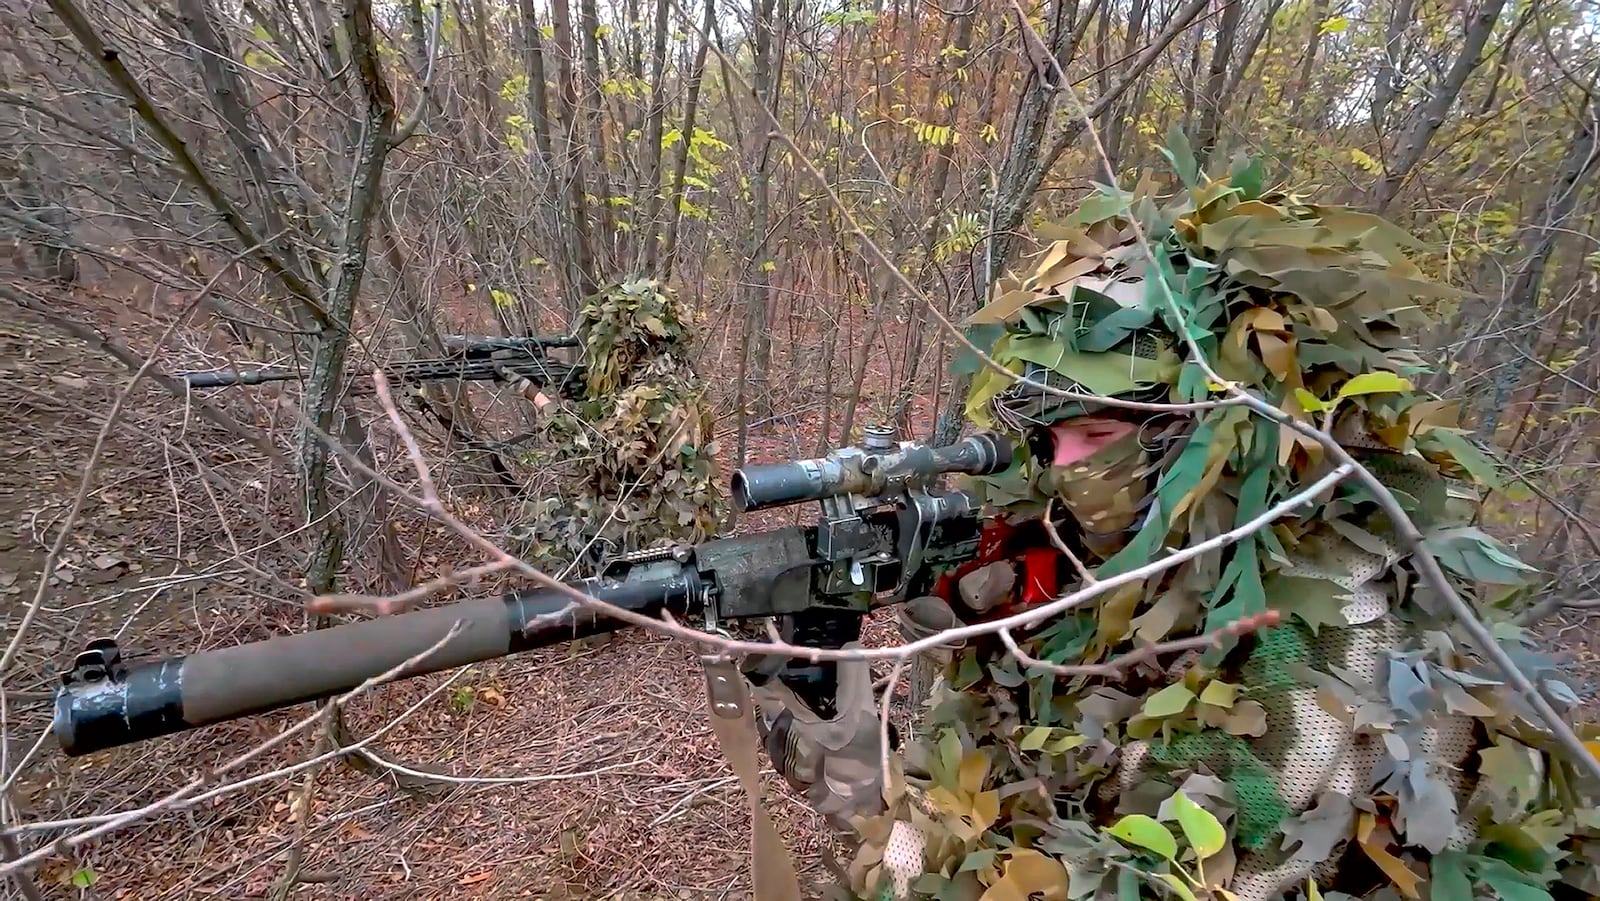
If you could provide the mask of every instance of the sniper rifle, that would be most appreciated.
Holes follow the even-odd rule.
[[[547,336],[503,337],[451,335],[444,338],[447,357],[399,361],[378,367],[390,378],[409,383],[446,380],[493,381],[521,378],[570,397],[582,391],[582,367],[550,358],[549,349],[580,347],[577,336]],[[256,385],[269,382],[297,380],[305,375],[302,369],[279,367],[255,369],[181,372],[174,375],[193,389],[205,389]]]
[[[975,495],[941,486],[946,474],[988,475],[1010,468],[1013,446],[997,433],[978,433],[943,448],[896,440],[893,428],[868,428],[861,445],[836,449],[823,457],[747,466],[731,475],[731,494],[738,509],[752,513],[817,500],[821,508],[819,522],[628,555],[609,561],[595,577],[565,583],[592,597],[653,618],[666,612],[715,634],[726,621],[775,616],[784,639],[803,646],[839,648],[859,637],[863,616],[874,608],[930,595],[943,598],[965,616],[963,577],[993,562],[1022,558],[1027,569],[1018,605],[1036,603],[1055,595],[1057,554],[1031,552],[1049,546],[1037,520],[985,519]],[[562,591],[539,589],[447,605],[184,656],[142,661],[126,659],[113,639],[92,641],[62,676],[55,700],[54,731],[65,754],[76,756],[332,696],[391,671],[407,678],[626,628]],[[773,660],[747,675],[759,682],[776,675],[819,711],[832,712],[837,681],[833,663]],[[1004,614],[1012,609],[1002,605],[982,615]]]

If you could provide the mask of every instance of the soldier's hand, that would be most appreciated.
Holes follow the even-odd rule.
[[[848,829],[852,817],[877,815],[884,810],[882,771],[883,750],[869,664],[867,660],[849,660],[838,663],[838,689],[833,718],[822,718],[777,678],[751,690],[757,709],[756,722],[773,766],[813,809],[827,818],[835,828]],[[861,647],[853,642],[847,648]]]
[[[541,391],[540,387],[518,369],[515,364],[528,358],[526,352],[518,350],[496,350],[491,355],[491,361],[496,375],[503,381],[510,385],[513,391],[535,405],[538,410],[542,411],[553,401]]]

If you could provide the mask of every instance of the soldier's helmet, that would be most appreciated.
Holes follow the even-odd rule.
[[[1043,244],[1025,274],[1000,280],[991,302],[968,322],[976,343],[1011,376],[980,365],[966,407],[970,420],[1022,436],[1033,453],[1009,477],[991,482],[1000,497],[1054,498],[1076,518],[1089,550],[1103,558],[1116,554],[1151,517],[1159,487],[1198,428],[1217,450],[1209,460],[1201,453],[1200,492],[1185,490],[1165,499],[1166,516],[1201,501],[1227,469],[1240,473],[1250,464],[1240,454],[1252,449],[1284,488],[1326,469],[1326,456],[1314,441],[1275,426],[1260,428],[1243,408],[1207,408],[1227,395],[1192,356],[1197,348],[1221,380],[1244,387],[1290,416],[1332,431],[1345,447],[1376,455],[1419,514],[1433,520],[1443,509],[1443,494],[1423,481],[1422,457],[1448,475],[1464,475],[1459,432],[1448,428],[1452,409],[1411,390],[1410,378],[1424,367],[1411,342],[1429,320],[1424,306],[1456,295],[1450,288],[1427,280],[1405,251],[1421,246],[1412,236],[1380,218],[1347,208],[1316,205],[1287,192],[1264,190],[1259,165],[1244,163],[1223,179],[1197,178],[1185,188],[1161,197],[1147,177],[1132,192],[1103,188],[1063,221],[1035,227]],[[1239,443],[1245,432],[1276,444],[1271,453]]]

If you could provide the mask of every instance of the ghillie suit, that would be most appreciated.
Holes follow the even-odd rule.
[[[697,543],[715,535],[724,502],[716,469],[713,422],[704,384],[691,366],[689,319],[679,299],[654,283],[643,279],[614,284],[592,297],[582,309],[578,332],[582,339],[585,382],[582,398],[571,406],[547,406],[540,428],[542,433],[525,459],[541,476],[510,535],[528,561],[548,568],[676,543]]]
[[[1443,599],[1422,581],[1394,526],[1357,481],[1348,479],[1260,531],[1101,596],[1014,637],[1027,655],[1080,669],[1069,677],[1024,666],[992,635],[956,650],[877,815],[855,819],[862,841],[850,871],[855,897],[968,899],[1217,898],[1257,901],[1284,896],[1519,900],[1600,893],[1600,815],[1576,768],[1554,753],[1547,728],[1465,636]],[[1055,511],[1063,540],[1102,581],[1241,526],[1333,469],[1322,446],[1238,405],[1158,412],[1112,407],[1094,397],[1190,404],[1226,398],[1187,357],[1182,335],[1190,335],[1221,376],[1331,434],[1396,495],[1461,593],[1492,625],[1500,643],[1551,697],[1577,702],[1510,620],[1508,595],[1531,572],[1502,545],[1468,524],[1481,488],[1500,486],[1495,466],[1466,440],[1447,404],[1414,392],[1405,376],[1421,363],[1404,341],[1425,322],[1419,303],[1449,293],[1426,279],[1402,251],[1416,241],[1380,218],[1263,189],[1260,164],[1241,164],[1223,181],[1190,173],[1176,195],[1158,198],[1147,179],[1130,194],[1103,188],[1063,222],[1035,230],[1050,243],[1025,278],[1004,280],[970,332],[1003,368],[1084,397],[1068,400],[983,368],[973,382],[966,413],[979,426],[1005,428],[1031,448],[1007,474],[973,481],[994,507],[1021,518]],[[1119,668],[1093,668],[1153,643],[1190,638],[1190,648]],[[1274,622],[1242,635],[1220,632],[1231,624]],[[1017,571],[991,584],[1021,583]]]

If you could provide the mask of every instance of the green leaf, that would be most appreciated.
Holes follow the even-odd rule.
[[[957,670],[956,678],[954,687],[958,690],[962,690],[974,684],[982,678],[983,672],[982,666],[978,663],[976,653],[972,652],[963,655]]]
[[[1199,700],[1203,703],[1225,708],[1232,707],[1236,699],[1239,686],[1217,680],[1212,680],[1199,695]]]
[[[1158,878],[1168,885],[1184,901],[1197,901],[1196,897],[1190,888],[1176,875],[1169,873],[1158,874]]]
[[[1040,726],[1031,728],[1018,744],[1020,750],[1029,751],[1041,749],[1052,734],[1051,727]]]
[[[1460,432],[1447,429],[1432,429],[1424,434],[1425,442],[1434,444],[1446,452],[1478,483],[1495,490],[1504,490],[1505,484],[1495,463]]]
[[[1285,614],[1297,617],[1305,623],[1314,636],[1325,626],[1348,627],[1349,623],[1342,611],[1350,599],[1344,589],[1334,582],[1324,579],[1288,576],[1279,572],[1268,575],[1263,584],[1268,606]]]
[[[981,849],[970,852],[963,861],[957,872],[965,872],[979,870],[993,863],[996,853],[993,849]]]
[[[1200,860],[1204,860],[1219,852],[1227,842],[1226,832],[1216,817],[1179,791],[1173,797],[1173,809],[1186,839]]]
[[[1424,536],[1423,547],[1437,558],[1441,565],[1469,579],[1500,585],[1519,585],[1525,578],[1524,574],[1538,571],[1504,551],[1496,540],[1477,528],[1462,527],[1449,529],[1432,530]]]
[[[1496,736],[1494,747],[1479,750],[1481,760],[1480,773],[1486,777],[1488,790],[1495,799],[1497,812],[1506,815],[1520,810],[1537,794],[1539,778],[1531,758],[1532,752],[1524,745],[1510,738]]]
[[[1078,349],[1087,353],[1105,352],[1121,343],[1136,331],[1149,325],[1155,316],[1151,309],[1142,307],[1126,307],[1114,311],[1100,318],[1077,342]]]
[[[1052,754],[1058,754],[1082,746],[1088,740],[1085,736],[1069,732],[1052,741],[1045,747],[1046,751]]]
[[[1479,875],[1482,880],[1490,886],[1503,901],[1552,901],[1552,896],[1543,888],[1526,881],[1520,873],[1509,865],[1497,860],[1485,859],[1481,862]]]
[[[1129,205],[1130,197],[1113,186],[1100,185],[1098,191],[1081,200],[1075,211],[1061,224],[1078,227],[1091,225],[1118,216],[1126,215]]]
[[[1412,391],[1412,386],[1409,381],[1392,372],[1379,371],[1356,375],[1342,385],[1336,397],[1341,398],[1380,393],[1395,393]]]
[[[1473,901],[1474,895],[1471,881],[1466,870],[1466,860],[1460,852],[1447,851],[1433,857],[1431,867],[1430,898],[1434,901]]]
[[[1240,199],[1245,201],[1257,199],[1263,191],[1265,182],[1265,173],[1264,166],[1260,158],[1240,159],[1234,163],[1230,175],[1230,183],[1241,192]]]
[[[97,879],[96,873],[90,867],[82,867],[73,871],[70,877],[70,884],[75,888],[86,889],[94,885]]]
[[[1310,412],[1323,412],[1329,409],[1329,405],[1303,387],[1297,387],[1292,390],[1294,396],[1303,410]]]
[[[1195,698],[1194,693],[1180,682],[1164,688],[1147,698],[1141,711],[1144,715],[1153,719],[1157,719],[1181,714]]]
[[[1117,353],[1075,353],[1054,339],[1040,335],[1014,339],[1008,346],[1008,357],[1036,363],[1080,384],[1091,394],[1111,396],[1167,380],[1169,367],[1166,362]],[[1172,359],[1170,376],[1176,376],[1176,358]]]
[[[1005,326],[1000,323],[973,325],[965,330],[964,335],[973,345],[985,353],[989,353],[1005,330]],[[963,344],[958,350],[950,365],[950,372],[955,375],[974,374],[984,367],[981,359]]]
[[[1199,185],[1199,168],[1195,153],[1182,128],[1175,122],[1169,129],[1166,136],[1167,146],[1159,149],[1172,165],[1175,172],[1186,187],[1194,188]]]
[[[1151,817],[1143,814],[1132,814],[1123,817],[1107,830],[1108,834],[1125,842],[1151,851],[1168,860],[1175,859],[1177,852],[1176,840],[1166,827]]]

